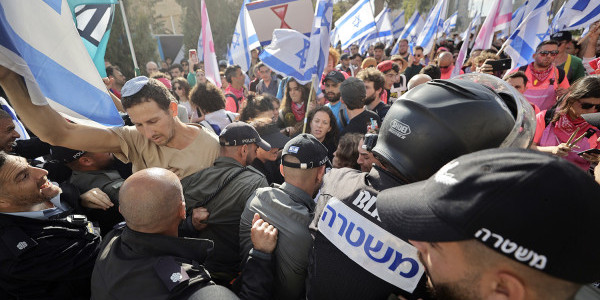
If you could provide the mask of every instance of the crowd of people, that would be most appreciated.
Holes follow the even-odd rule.
[[[390,299],[572,299],[582,286],[600,281],[600,242],[592,237],[600,230],[599,141],[600,83],[597,48],[600,26],[593,24],[581,48],[570,32],[558,32],[537,46],[532,63],[512,70],[496,66],[507,57],[496,49],[472,49],[463,69],[454,70],[461,40],[443,39],[430,54],[400,39],[397,54],[380,42],[361,54],[356,44],[346,50],[330,48],[327,64],[316,86],[276,74],[258,58],[259,49],[251,50],[252,64],[247,72],[237,65],[219,64],[222,87],[207,79],[202,62],[147,62],[144,75],[127,80],[118,66],[106,61],[107,89],[126,123],[124,127],[102,128],[69,122],[51,107],[34,105],[22,77],[0,65],[0,84],[5,96],[33,137],[20,141],[10,112],[0,111],[0,299]]]

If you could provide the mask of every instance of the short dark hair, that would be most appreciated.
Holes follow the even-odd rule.
[[[190,101],[195,105],[201,108],[205,113],[209,113],[217,111],[225,108],[225,98],[222,91],[216,86],[209,81],[205,82],[207,83],[198,82],[194,87],[190,93]]]
[[[108,66],[107,68],[106,66],[106,71],[107,77],[114,76],[114,74],[115,70],[119,70],[119,68],[114,66]]]
[[[416,46],[415,48],[414,46],[414,50],[419,50],[424,51],[424,48],[420,46]]]
[[[375,68],[368,68],[360,71],[356,76],[356,77],[364,82],[373,82],[373,87],[375,91],[379,90],[384,88],[385,80],[383,73]]]
[[[144,102],[148,102],[152,101],[156,102],[159,107],[164,110],[167,111],[171,102],[174,98],[164,84],[157,80],[150,77],[147,84],[143,87],[136,93],[130,96],[123,97],[122,102],[123,108],[126,110],[134,106]]]
[[[240,69],[242,68],[238,65],[230,65],[229,67],[228,65],[224,72],[226,81],[231,84],[232,82],[232,78],[235,74],[238,69]]]
[[[377,49],[385,50],[385,45],[381,42],[377,42],[374,46],[374,50]]]
[[[358,53],[354,53],[356,54],[353,54],[348,58],[353,59],[354,59],[358,57],[361,57],[362,60],[363,57]]]
[[[420,70],[420,74],[424,74],[428,75],[433,79],[440,79],[441,77],[441,71],[439,67],[434,65],[429,65]]]
[[[555,40],[548,40],[541,42],[536,48],[536,54],[543,46],[548,45],[556,45],[557,47],[559,46],[559,42]]]
[[[181,64],[175,63],[171,65],[168,69],[169,71],[176,68],[180,70],[180,72],[183,72],[183,68]]]
[[[528,81],[528,79],[526,75],[523,71],[516,71],[518,72],[511,73],[506,75],[503,79],[506,81],[509,79],[522,78],[523,80],[524,85],[526,85]]]

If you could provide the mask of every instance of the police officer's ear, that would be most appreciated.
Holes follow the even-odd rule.
[[[182,201],[181,204],[179,211],[179,217],[183,220],[187,219],[186,218],[186,209],[185,202]]]
[[[502,271],[498,271],[492,276],[488,277],[489,280],[493,280],[495,282],[490,282],[490,284],[485,286],[491,287],[494,290],[489,291],[487,299],[496,300],[522,300],[526,299],[526,293],[524,284],[522,279],[517,277],[513,273]]]
[[[82,166],[88,167],[94,164],[94,162],[93,158],[91,158],[85,155],[83,155],[78,159],[78,163]]]
[[[323,165],[319,167],[316,180],[318,181],[315,181],[321,183],[323,179],[326,169],[326,165]]]

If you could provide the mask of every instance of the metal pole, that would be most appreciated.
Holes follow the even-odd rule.
[[[123,1],[124,0],[122,0],[118,2],[120,5],[125,28],[131,54],[136,74],[137,75],[139,75],[139,68],[138,66],[136,57],[133,46],[131,36],[129,29],[128,23],[124,8]]]

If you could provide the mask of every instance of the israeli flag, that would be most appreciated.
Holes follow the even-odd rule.
[[[392,30],[394,38],[398,38],[402,32],[406,24],[405,21],[405,14],[403,9],[396,18],[391,22],[392,28]]]
[[[361,46],[361,52],[363,53],[367,51],[369,46],[377,42],[381,42],[387,45],[391,44],[393,41],[392,27],[389,18],[390,10],[386,4],[381,12],[375,17],[376,23],[376,28],[373,29],[370,34],[364,37],[360,44]]]
[[[525,17],[526,16],[525,12],[529,2],[530,1],[526,0],[514,13],[513,11],[510,27],[510,33],[513,33],[516,29],[521,23]]]
[[[250,51],[261,46],[254,28],[245,5],[250,1],[248,0],[244,0],[238,18],[230,47],[228,47],[228,59],[230,65],[239,65],[244,73],[249,70],[251,63]]]
[[[551,7],[552,1],[548,0],[540,0],[536,1],[530,1],[530,5],[534,8],[525,18],[521,24],[503,45],[504,52],[510,56],[512,60],[512,68],[526,65],[533,60],[532,56],[535,52],[536,47],[550,34],[550,28],[548,25],[548,13]]]
[[[391,53],[394,54],[398,53],[399,43],[401,40],[406,39],[409,41],[409,44],[414,45],[417,39],[417,38],[423,27],[425,22],[422,18],[419,12],[415,10],[397,41],[393,48]]]
[[[419,35],[416,42],[416,45],[423,47],[423,53],[429,53],[432,49],[435,42],[435,37],[438,31],[442,24],[447,12],[447,6],[448,2],[445,0],[439,0],[435,7],[431,11],[420,34]]]
[[[509,27],[512,16],[512,0],[495,0],[488,15],[483,23],[475,41],[474,48],[479,49],[487,49],[491,47],[493,40],[494,33]]]
[[[479,25],[481,22],[481,18],[479,12],[477,12],[475,16],[473,18],[471,23],[469,27],[467,27],[465,31],[461,34],[461,38],[463,41],[470,37],[471,34],[475,35],[477,33],[477,29]],[[471,39],[471,44],[474,43],[474,38],[472,41]]]
[[[579,29],[590,26],[593,23],[600,20],[600,0],[568,0],[557,14],[553,21],[552,28],[553,32],[564,31],[569,31]]]
[[[302,84],[310,82],[313,74],[321,75],[329,57],[330,36],[333,7],[333,0],[319,0],[317,4],[310,38],[303,34],[295,30],[287,29],[277,29],[273,32],[273,36],[271,44],[264,48],[260,56],[261,61],[275,72],[283,76],[289,76],[293,77]]]
[[[104,58],[114,16],[115,6],[118,0],[68,0],[69,5],[78,31],[84,44],[102,78],[106,76],[105,62]]]
[[[23,76],[33,103],[37,105],[50,105],[54,109],[73,122],[95,126],[118,126],[124,124],[117,110],[76,29],[70,9],[65,0],[26,1],[14,0],[2,0],[0,4],[0,64]]]
[[[359,0],[354,6],[335,22],[335,26],[337,29],[337,33],[341,42],[342,51],[346,49],[352,44],[361,40],[365,36],[374,28],[376,28],[375,20],[371,9],[370,8],[369,0]]]
[[[461,47],[458,55],[456,59],[454,68],[450,77],[451,78],[452,78],[459,75],[464,63],[468,50],[471,41],[470,39],[470,35],[466,35],[468,36],[464,40],[463,38],[463,43]],[[480,22],[479,21],[479,13],[477,13],[473,19],[471,21],[468,28],[470,28],[477,27],[476,23]]]
[[[457,11],[449,17],[443,24],[442,31],[443,35],[448,36],[449,36],[452,31],[457,29],[456,28],[458,12]]]

